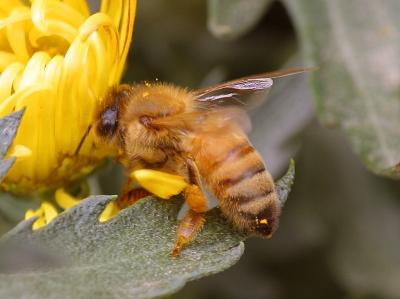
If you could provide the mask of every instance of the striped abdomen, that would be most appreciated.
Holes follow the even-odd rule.
[[[219,204],[224,215],[230,220],[239,228],[247,232],[256,234],[265,237],[270,237],[277,227],[280,213],[280,203],[277,195],[272,177],[266,169],[261,156],[251,145],[243,134],[230,133],[223,135],[218,134],[212,135],[206,135],[196,138],[194,145],[194,155],[201,174],[211,190],[219,201]]]

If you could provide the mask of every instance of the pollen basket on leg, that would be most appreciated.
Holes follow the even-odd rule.
[[[152,170],[148,169],[142,169],[132,172],[131,177],[137,180],[141,186],[153,194],[161,198],[166,199],[170,198],[171,196],[176,195],[183,191],[189,184],[180,176],[170,174],[159,171]]]

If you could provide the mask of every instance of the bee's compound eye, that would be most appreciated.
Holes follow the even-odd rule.
[[[100,124],[98,130],[99,130],[99,134],[105,137],[113,135],[117,129],[118,121],[117,122],[118,112],[116,108],[117,107],[110,107],[103,112],[101,116]]]

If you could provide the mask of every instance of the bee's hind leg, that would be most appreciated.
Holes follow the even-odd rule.
[[[185,216],[181,221],[178,228],[177,232],[176,241],[172,253],[174,257],[178,256],[183,246],[187,244],[193,240],[202,228],[205,222],[204,213],[198,213],[190,209]]]
[[[208,209],[207,200],[202,190],[200,175],[196,165],[192,159],[187,159],[186,164],[188,168],[190,185],[186,187],[183,193],[185,198],[185,201],[188,205],[190,209],[180,223],[177,232],[176,240],[172,255],[175,256],[179,255],[182,247],[192,241],[201,230],[205,222],[204,214]]]

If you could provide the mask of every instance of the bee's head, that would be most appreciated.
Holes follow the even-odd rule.
[[[110,146],[119,148],[126,151],[133,151],[136,146],[143,146],[148,148],[160,146],[160,144],[167,145],[170,140],[170,133],[168,128],[157,125],[158,121],[184,112],[187,106],[189,94],[186,90],[173,86],[160,83],[146,83],[135,85],[122,85],[110,89],[103,100],[101,106],[98,110],[95,119],[94,128],[95,134],[99,140]]]
[[[118,145],[120,137],[120,119],[121,111],[126,103],[129,99],[130,95],[130,87],[127,85],[120,85],[120,86],[111,88],[107,93],[103,100],[101,105],[96,113],[95,118],[94,129],[96,137],[101,140],[110,145]]]

